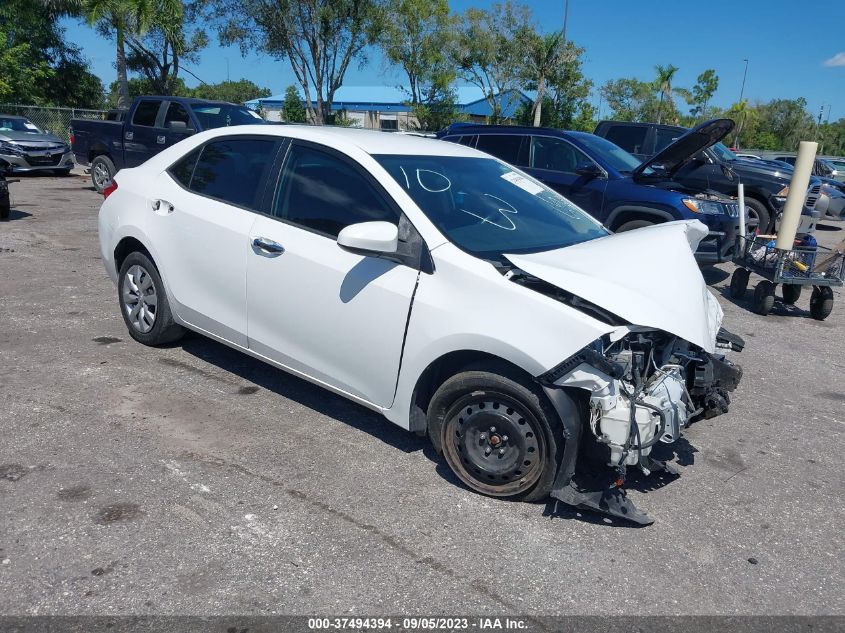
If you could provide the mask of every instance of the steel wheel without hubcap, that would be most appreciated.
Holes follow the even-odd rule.
[[[154,327],[158,300],[154,282],[148,271],[141,266],[136,264],[129,268],[124,277],[122,287],[124,308],[129,321],[133,328],[142,333],[148,333]]]
[[[444,427],[444,453],[453,470],[468,486],[482,493],[494,496],[516,496],[530,489],[542,474],[547,453],[545,434],[541,425],[529,411],[515,400],[503,395],[487,392],[460,398],[446,412]]]

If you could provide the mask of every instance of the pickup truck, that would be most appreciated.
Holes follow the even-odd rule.
[[[241,105],[223,102],[168,96],[141,96],[136,98],[119,120],[72,119],[70,139],[72,150],[78,164],[90,167],[92,182],[98,192],[102,192],[120,168],[136,167],[162,150],[199,131],[228,126],[265,123],[258,114]]]

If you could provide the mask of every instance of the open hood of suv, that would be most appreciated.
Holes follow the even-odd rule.
[[[734,129],[735,125],[731,119],[715,119],[700,124],[677,139],[655,155],[642,163],[632,172],[634,179],[641,177],[646,169],[661,166],[661,172],[670,177],[688,161],[701,151],[717,143]]]
[[[636,325],[663,330],[696,345],[710,353],[714,352],[717,332],[721,326],[723,314],[721,307],[709,291],[693,255],[701,239],[707,235],[707,226],[696,220],[665,223],[613,235],[555,250],[531,254],[506,255],[507,259],[522,271],[586,300]]]

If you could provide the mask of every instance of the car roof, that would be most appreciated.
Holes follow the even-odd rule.
[[[6,114],[0,113],[0,117],[6,118],[8,119],[29,120],[24,117],[25,116]]]
[[[425,137],[372,130],[327,126],[295,125],[274,126],[258,125],[244,125],[210,130],[202,133],[205,138],[235,134],[256,134],[308,140],[342,150],[346,146],[353,146],[371,155],[389,154],[402,155],[456,156],[490,158],[487,154],[474,149],[457,144]]]

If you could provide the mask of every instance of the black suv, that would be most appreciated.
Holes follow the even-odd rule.
[[[750,227],[759,224],[762,232],[769,232],[773,229],[784,204],[790,181],[789,175],[758,162],[740,159],[722,143],[716,143],[698,154],[672,176],[680,184],[693,189],[715,191],[731,196],[737,196],[737,184],[741,181],[744,185]],[[642,160],[652,157],[688,131],[684,127],[647,123],[600,121],[594,133],[618,145]],[[812,181],[803,215],[818,216],[812,209],[820,191],[820,182]]]

